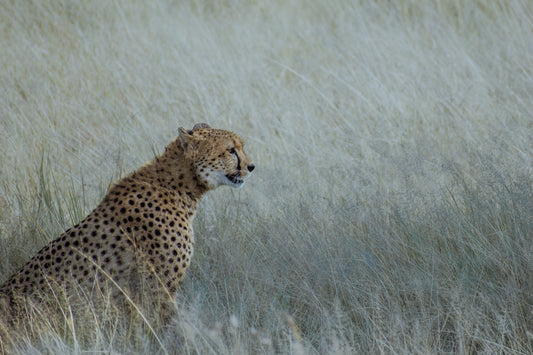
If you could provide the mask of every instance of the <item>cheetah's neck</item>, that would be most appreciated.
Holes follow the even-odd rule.
[[[182,150],[178,148],[180,144],[170,144],[166,149],[164,153],[152,160],[151,162],[130,174],[128,178],[145,182],[150,184],[157,188],[165,190],[177,195],[178,199],[184,202],[191,208],[195,210],[198,203],[203,194],[207,191],[207,187],[199,183],[191,163],[185,158]]]

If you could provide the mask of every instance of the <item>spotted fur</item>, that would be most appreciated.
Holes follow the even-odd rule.
[[[244,152],[241,138],[232,132],[211,128],[205,124],[198,124],[191,130],[179,129],[179,136],[165,148],[165,152],[145,166],[118,181],[110,190],[102,201],[87,217],[52,241],[16,272],[0,287],[0,300],[13,306],[13,301],[17,298],[48,293],[58,287],[66,290],[73,284],[90,289],[96,285],[113,284],[116,288],[134,295],[141,292],[141,285],[147,285],[173,297],[184,277],[194,251],[194,239],[192,224],[199,201],[204,193],[221,185],[241,187],[255,166]]]

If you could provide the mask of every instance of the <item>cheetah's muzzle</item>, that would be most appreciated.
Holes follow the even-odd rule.
[[[240,185],[244,184],[244,180],[241,177],[240,171],[235,173],[230,175],[229,174],[225,175],[226,177],[231,183],[236,185]]]

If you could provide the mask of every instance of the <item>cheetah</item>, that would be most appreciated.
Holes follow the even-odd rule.
[[[53,292],[57,289],[68,290],[74,286],[93,290],[96,285],[112,284],[116,294],[126,293],[136,296],[147,287],[160,290],[159,295],[166,295],[173,299],[190,263],[194,248],[193,221],[200,198],[208,191],[222,185],[241,188],[256,166],[244,152],[242,138],[229,131],[213,128],[202,122],[189,130],[180,127],[178,137],[165,147],[165,151],[146,165],[119,180],[109,191],[102,201],[87,217],[52,241],[16,272],[0,287],[0,303],[10,310],[16,309],[18,301]]]

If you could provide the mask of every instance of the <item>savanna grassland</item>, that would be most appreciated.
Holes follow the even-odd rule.
[[[26,329],[15,333],[0,319],[1,351],[12,353],[293,353],[484,353],[533,354],[533,4],[528,1],[245,1],[97,1],[67,0],[0,1],[0,282],[54,237],[77,222],[95,207],[115,180],[147,162],[177,136],[177,128],[201,122],[240,133],[257,168],[243,189],[220,188],[202,200],[195,223],[196,249],[191,268],[175,302],[179,312],[169,328],[154,331],[143,319],[124,320],[104,307],[65,305],[60,313],[34,308]]]

